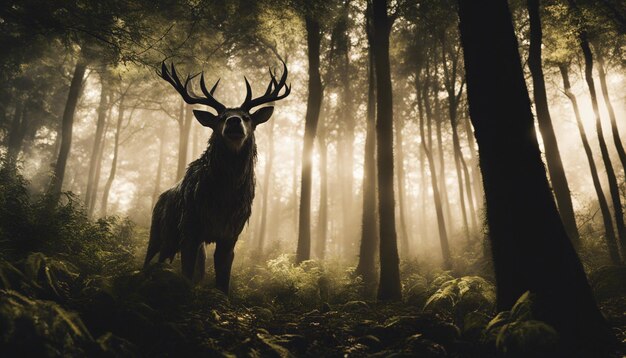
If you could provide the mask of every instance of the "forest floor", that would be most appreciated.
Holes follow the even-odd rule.
[[[36,253],[14,265],[0,260],[0,352],[4,356],[79,356],[128,357],[144,356],[277,357],[305,356],[316,357],[408,356],[431,357],[552,357],[559,337],[549,325],[532,319],[532,296],[524,294],[510,312],[495,313],[493,309],[493,285],[478,276],[453,277],[445,271],[432,279],[416,278],[413,286],[405,290],[405,301],[396,303],[379,303],[350,299],[359,294],[354,288],[320,284],[320,273],[314,265],[307,270],[287,264],[287,256],[274,260],[267,270],[257,268],[235,273],[234,280],[240,280],[230,299],[206,281],[195,288],[169,265],[155,265],[144,271],[133,271],[113,277],[94,275],[86,276],[73,272],[71,264]],[[601,307],[626,352],[626,295],[602,300]],[[623,280],[626,271],[622,268],[603,273]],[[335,294],[325,293],[323,287],[340,290]],[[314,276],[318,283],[310,285]],[[269,277],[280,272],[280,277]]]
[[[140,271],[140,257],[145,251],[145,229],[136,228],[131,221],[113,217],[92,221],[71,194],[59,205],[49,205],[45,197],[30,197],[25,180],[14,172],[0,169],[0,357],[175,357],[198,356],[288,357],[293,356],[331,357],[392,356],[447,357],[554,357],[558,336],[552,327],[533,318],[533,296],[525,293],[510,311],[496,312],[493,280],[488,261],[482,258],[483,249],[479,242],[454,258],[455,271],[445,271],[423,262],[402,259],[401,269],[403,301],[394,303],[377,303],[361,281],[345,263],[308,261],[294,266],[292,255],[272,253],[261,259],[243,249],[238,252],[241,264],[234,266],[230,298],[213,288],[212,275],[195,287],[179,274],[179,263],[154,265]],[[614,357],[626,357],[626,267],[606,265],[599,238],[586,238],[586,247],[581,253],[595,296],[620,345],[615,352]]]

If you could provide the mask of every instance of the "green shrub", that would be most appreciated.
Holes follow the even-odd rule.
[[[29,356],[33,357],[88,356],[90,351],[96,348],[93,338],[78,316],[62,308],[56,303],[28,298],[14,291],[6,290],[0,290],[0,352],[4,356]]]
[[[424,310],[433,312],[447,316],[452,317],[458,325],[462,325],[465,320],[466,315],[473,312],[479,312],[485,314],[491,314],[494,308],[495,302],[495,288],[492,284],[480,277],[476,276],[466,276],[460,278],[448,280],[442,283],[439,288],[425,303]],[[435,285],[441,281],[438,277],[431,285]]]
[[[533,312],[534,296],[529,292],[525,292],[517,301],[510,311],[505,311],[501,312],[489,322],[484,331],[483,340],[489,344],[494,345],[498,353],[505,357],[550,357],[555,356],[558,344],[558,334],[553,327],[544,322],[533,319]]]
[[[31,253],[40,252],[47,256],[61,259],[74,265],[83,274],[113,274],[128,271],[136,265],[134,254],[136,243],[133,239],[134,224],[130,220],[110,217],[94,221],[88,218],[77,197],[70,193],[66,193],[58,204],[52,204],[47,196],[33,196],[27,191],[28,183],[20,174],[15,166],[4,163],[0,169],[0,255],[10,262],[25,260]]]

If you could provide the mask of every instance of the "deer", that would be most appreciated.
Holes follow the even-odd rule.
[[[270,81],[264,94],[253,99],[250,84],[245,76],[246,96],[244,102],[237,108],[228,108],[213,97],[220,79],[208,91],[202,72],[199,83],[203,96],[196,95],[188,86],[197,75],[187,75],[184,83],[179,79],[173,62],[169,70],[163,61],[159,75],[173,87],[188,105],[204,105],[213,109],[217,114],[201,110],[193,110],[194,116],[202,126],[212,129],[207,148],[199,158],[189,164],[183,178],[171,188],[161,194],[154,206],[144,268],[148,267],[153,258],[158,254],[158,262],[172,261],[180,251],[182,274],[196,284],[204,278],[206,259],[206,244],[215,243],[214,259],[215,287],[228,295],[235,244],[251,214],[251,208],[255,193],[255,178],[254,169],[257,153],[254,131],[256,127],[268,121],[274,112],[274,106],[264,106],[253,112],[254,108],[283,99],[291,93],[291,85],[286,85],[288,71],[284,61],[282,75],[278,81],[276,72],[269,69]]]

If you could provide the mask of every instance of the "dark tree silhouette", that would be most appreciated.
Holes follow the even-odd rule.
[[[99,105],[97,110],[96,133],[95,131],[94,141],[90,158],[86,192],[85,199],[85,203],[89,217],[93,212],[93,208],[95,207],[92,203],[95,199],[95,188],[96,190],[95,180],[98,155],[100,152],[104,137],[104,131],[109,104],[109,84],[106,77],[105,69],[102,69],[100,75],[100,81],[101,87]]]
[[[364,155],[363,198],[363,202],[361,222],[361,238],[358,264],[355,272],[362,277],[366,285],[370,287],[374,287],[376,282],[375,271],[376,247],[378,243],[378,225],[376,213],[376,163],[375,159],[376,151],[376,80],[374,62],[374,52],[370,45],[368,48],[368,87],[366,127],[366,137]],[[372,43],[371,5],[368,1],[366,12],[366,32],[369,43]]]
[[[577,227],[568,183],[563,166],[559,149],[550,114],[542,66],[542,31],[539,4],[539,0],[527,0],[527,6],[530,22],[530,42],[528,63],[533,81],[533,91],[537,120],[544,145],[547,166],[552,186],[561,218],[568,234],[575,246],[579,245],[580,239]]]
[[[602,159],[605,167],[609,186],[609,191],[611,196],[617,232],[623,250],[626,250],[626,228],[618,183],[613,164],[611,160],[605,137],[604,137],[595,84],[593,77],[593,69],[594,63],[593,56],[590,45],[588,31],[581,27],[578,32],[578,37],[584,60],[584,69],[585,79],[589,92],[595,119],[595,127]],[[568,2],[571,10],[577,15],[580,11],[574,0],[569,0]]]
[[[317,18],[309,14],[305,16],[309,68],[307,73],[309,74],[307,108],[305,118],[305,129],[302,159],[302,168],[299,217],[298,238],[296,257],[296,263],[300,263],[306,260],[310,259],[311,243],[311,199],[312,177],[312,158],[314,142],[318,123],[323,91],[321,82],[320,69],[320,45],[321,37],[320,24]]]
[[[72,135],[74,120],[74,115],[79,98],[82,91],[83,81],[87,66],[86,62],[80,54],[74,69],[64,112],[63,111],[60,150],[56,162],[52,179],[51,180],[49,193],[51,197],[51,202],[56,202],[59,198],[61,192],[72,141]]]
[[[548,182],[534,128],[529,98],[507,1],[459,0],[460,31],[464,53],[470,114],[479,148],[487,208],[487,214],[497,287],[497,305],[500,310],[510,309],[520,295],[527,291],[537,295],[533,311],[536,317],[553,325],[560,334],[562,354],[589,355],[605,348],[609,332],[605,322],[597,307],[582,266],[560,218]]]
[[[377,135],[378,203],[380,250],[380,276],[378,294],[378,300],[399,300],[401,296],[397,239],[395,224],[395,206],[394,189],[393,118],[392,90],[389,57],[389,38],[392,22],[387,13],[388,8],[386,0],[374,0],[372,9],[373,41],[371,45],[374,49],[374,58],[377,88],[376,93],[377,100],[376,131]]]
[[[571,90],[571,86],[569,78],[569,72],[567,64],[561,63],[559,67],[563,82],[565,94],[571,102],[580,136],[589,165],[593,183],[601,213],[605,230],[604,237],[606,241],[609,254],[613,263],[619,264],[620,260],[615,233],[613,225],[612,218],[607,199],[604,194],[593,155],[581,117],[576,96]]]

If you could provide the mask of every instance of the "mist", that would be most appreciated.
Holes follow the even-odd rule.
[[[70,348],[56,348],[60,354],[106,352],[111,355],[140,354],[330,355],[419,354],[421,348],[458,356],[523,354],[565,354],[598,350],[615,355],[623,347],[625,327],[617,312],[623,311],[626,244],[623,204],[626,199],[626,157],[623,146],[626,129],[625,7],[617,0],[459,2],[377,1],[255,1],[85,2],[66,4],[44,1],[10,2],[0,6],[0,91],[1,223],[0,308],[18,295],[34,301],[50,300],[84,321]],[[233,144],[217,124],[207,125],[193,111],[205,111],[226,127],[230,109],[242,109],[243,143],[252,143],[251,200],[220,201],[237,180],[229,170],[206,169],[235,167],[238,153],[223,157],[221,167],[209,159],[221,142]],[[105,315],[125,317],[139,301],[151,310],[139,313],[155,325],[177,324],[184,350],[151,343],[159,333],[135,334]],[[325,347],[296,340],[324,335],[292,316],[307,313],[342,337]],[[529,322],[512,316],[506,323],[524,325],[520,334],[493,325],[500,312],[512,312],[522,304],[537,309]],[[242,228],[228,238],[233,273],[216,249],[226,240],[217,228],[235,215]],[[510,354],[500,342],[502,334],[530,335]],[[0,350],[11,354],[30,352],[7,334]],[[263,104],[247,109],[247,82],[254,98],[276,91]],[[268,121],[256,124],[252,108],[275,107]],[[116,351],[107,333],[128,343],[128,351]],[[350,329],[332,325],[327,312],[336,312]],[[91,292],[110,294],[113,306],[104,306]],[[579,342],[593,332],[598,338],[595,346]],[[568,294],[581,299],[554,309]],[[193,182],[194,169],[211,180]],[[275,320],[299,326],[291,331],[275,324]],[[442,333],[432,328],[447,325],[455,332]],[[472,353],[460,341],[479,345]],[[227,109],[206,104],[212,97]],[[182,85],[166,80],[177,73]],[[9,273],[20,272],[21,287]],[[568,271],[573,278],[557,284]],[[233,328],[238,319],[245,327]]]

